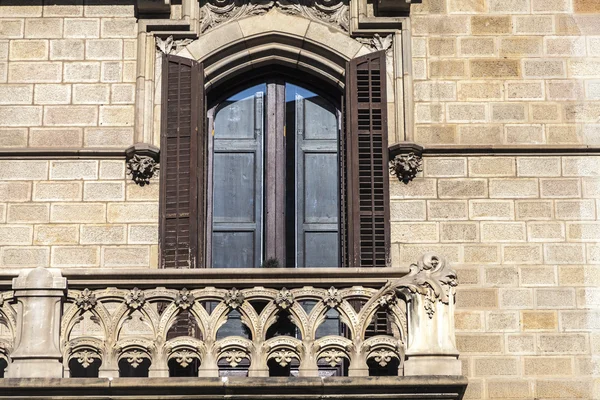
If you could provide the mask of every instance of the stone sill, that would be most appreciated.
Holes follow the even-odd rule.
[[[346,399],[453,399],[462,400],[467,384],[467,379],[463,376],[421,376],[419,377],[344,377],[264,378],[114,378],[74,378],[52,379],[46,378],[12,379],[0,379],[0,399],[29,398],[33,396],[42,396],[46,399],[80,399],[91,398],[96,399],[110,397],[110,399],[232,399],[271,399],[275,400],[292,399],[312,400],[333,398],[337,400]]]
[[[90,268],[69,268],[61,269],[61,275],[67,279],[69,288],[101,288],[115,286],[123,288],[135,287],[144,288],[168,286],[172,288],[177,287],[185,287],[189,289],[204,287],[218,287],[229,288],[233,285],[239,289],[248,287],[265,286],[270,288],[313,286],[329,287],[333,285],[338,286],[360,286],[381,287],[389,280],[401,278],[408,273],[408,268],[390,268],[253,268],[201,269],[151,269],[129,268],[110,269]],[[12,286],[12,279],[17,277],[23,269],[4,269],[0,270],[0,289],[10,290]]]

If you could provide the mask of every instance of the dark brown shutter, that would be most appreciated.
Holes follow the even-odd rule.
[[[389,198],[388,173],[386,79],[385,66],[386,58],[385,51],[379,51],[351,60],[348,65],[346,78],[347,106],[349,113],[347,120],[346,156],[347,170],[347,187],[348,239],[349,267],[386,267],[389,263]]]
[[[163,63],[161,155],[160,242],[161,268],[195,268],[202,263],[198,243],[204,243],[204,229],[199,229],[199,222],[204,220],[204,190],[199,190],[199,184],[204,187],[204,138],[199,141],[200,133],[204,131],[203,126],[204,114],[204,90],[202,65],[192,60],[176,56],[166,55]]]

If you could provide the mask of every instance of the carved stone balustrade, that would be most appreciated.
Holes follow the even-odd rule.
[[[25,270],[13,282],[13,290],[0,291],[0,356],[8,364],[7,377],[57,376],[55,364],[61,360],[64,377],[70,376],[69,366],[74,359],[83,368],[96,366],[100,378],[117,378],[123,361],[135,369],[142,364],[149,365],[149,377],[169,377],[169,363],[177,362],[182,368],[196,362],[200,377],[220,377],[220,368],[245,366],[248,377],[269,377],[269,365],[275,363],[282,367],[294,363],[299,377],[318,377],[320,365],[335,367],[345,363],[348,377],[369,376],[369,363],[383,367],[395,361],[400,376],[461,375],[461,370],[455,345],[453,316],[456,276],[442,258],[428,253],[406,273],[393,269],[333,270],[298,270],[208,271],[150,271],[138,272],[64,271],[66,279],[56,270],[39,269]],[[368,335],[367,331],[375,316],[381,313],[386,314],[392,328],[384,334]],[[319,335],[317,330],[333,312],[343,327],[338,335]],[[281,318],[287,318],[295,327],[295,335],[269,334],[269,329]],[[221,330],[235,313],[243,327],[244,335],[224,336]],[[25,360],[28,364],[37,363],[48,375],[18,366]],[[185,314],[185,328],[182,335],[181,322]],[[34,285],[44,280],[51,284]]]

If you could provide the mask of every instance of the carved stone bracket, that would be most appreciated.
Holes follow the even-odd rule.
[[[393,35],[389,34],[383,37],[376,33],[371,37],[359,37],[355,39],[364,44],[369,46],[373,52],[376,51],[384,51],[388,52],[392,48],[393,40]]]
[[[126,159],[127,173],[131,176],[133,181],[140,186],[144,186],[150,183],[150,179],[157,175],[159,170],[159,149],[152,145],[142,143],[138,143],[126,149]]]
[[[156,49],[160,52],[164,54],[176,54],[180,50],[189,44],[195,39],[187,38],[174,39],[173,35],[169,35],[168,37],[164,38],[157,36],[155,37]]]
[[[405,184],[407,184],[415,178],[419,172],[422,172],[423,161],[422,160],[422,147],[412,143],[401,143],[390,147],[389,164],[390,173],[396,177]]]

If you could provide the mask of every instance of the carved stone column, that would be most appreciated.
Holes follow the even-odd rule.
[[[461,364],[458,358],[458,352],[455,346],[454,323],[454,289],[457,283],[455,272],[449,268],[441,257],[431,254],[424,254],[423,259],[416,264],[411,265],[411,271],[405,282],[396,286],[398,294],[408,299],[408,339],[404,369],[404,376],[419,375],[461,375]]]
[[[17,301],[17,327],[15,351],[11,355],[12,362],[7,368],[7,377],[14,378],[59,378],[63,376],[62,356],[59,346],[60,326],[62,314],[62,304],[67,286],[66,279],[62,277],[59,270],[40,268],[24,271],[18,277],[13,279],[14,296]]]

